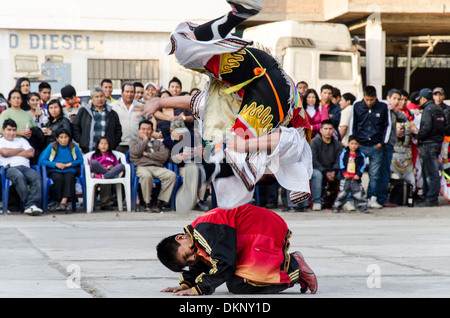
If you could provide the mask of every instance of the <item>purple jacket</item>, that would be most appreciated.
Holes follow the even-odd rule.
[[[91,160],[93,159],[97,160],[100,164],[106,168],[107,167],[113,165],[111,166],[116,166],[118,163],[118,161],[115,155],[113,154],[105,153],[105,154],[95,157],[95,153],[93,156],[92,154]]]

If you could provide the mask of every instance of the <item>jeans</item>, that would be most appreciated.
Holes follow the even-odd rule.
[[[41,202],[42,192],[42,186],[41,177],[39,173],[35,170],[31,168],[24,166],[14,166],[6,169],[5,176],[12,181],[19,196],[24,203],[25,210],[33,205],[39,206]],[[30,185],[30,189],[28,192],[28,185]]]
[[[422,156],[422,167],[423,189],[424,196],[425,202],[437,204],[440,190],[440,185],[439,168],[438,157],[440,153],[441,149],[441,143],[428,143],[421,146],[420,152]]]
[[[367,199],[369,199],[373,196],[378,196],[378,185],[381,180],[381,175],[380,173],[382,168],[383,152],[383,147],[377,150],[375,146],[366,146],[360,145],[359,149],[360,149],[363,154],[369,159],[369,172],[368,170],[369,178],[369,183],[367,193]]]
[[[324,178],[323,174],[320,170],[314,169],[313,170],[313,175],[312,173],[311,183],[312,201],[313,203],[317,203],[321,204],[322,202],[322,196],[323,178]]]
[[[382,164],[380,172],[380,180],[377,187],[377,202],[382,205],[388,201],[388,186],[390,181],[391,173],[391,168],[390,170],[394,149],[394,147],[390,145],[386,145],[381,149],[383,149]]]

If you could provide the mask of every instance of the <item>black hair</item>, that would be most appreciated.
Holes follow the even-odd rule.
[[[401,94],[400,90],[396,89],[391,89],[389,90],[387,95],[391,98],[394,95],[392,94],[397,94],[401,97],[402,94]]]
[[[151,125],[153,131],[153,123],[150,121],[146,119],[145,119],[143,120],[139,123],[138,129],[140,129],[142,124],[147,124]]]
[[[330,125],[334,128],[332,121],[328,119],[324,120],[321,122],[321,127],[324,127],[326,125]]]
[[[16,82],[16,84],[15,89],[19,90],[20,93],[21,91],[21,86],[22,82],[26,81],[30,83],[31,85],[31,82],[29,78],[25,77],[23,77],[19,78]]]
[[[180,80],[176,77],[173,77],[169,82],[169,87],[171,83],[174,82],[178,83],[180,87],[180,89],[182,88],[182,84]]]
[[[350,135],[352,136],[349,136],[348,140],[348,144],[349,142],[354,140],[355,141],[359,144],[360,142],[359,138],[357,137],[359,136],[354,135]]]
[[[59,106],[60,110],[60,114],[56,118],[52,117],[52,116],[49,111],[48,113],[49,115],[49,123],[52,123],[55,118],[56,120],[56,121],[64,117],[63,107],[62,106],[59,100],[60,99],[53,99],[49,101],[47,105],[47,110],[48,110],[50,105],[55,104],[57,104]]]
[[[134,88],[139,87],[145,88],[144,87],[144,85],[140,82],[134,82],[133,84]]]
[[[401,96],[405,96],[405,97],[409,98],[409,93],[405,90],[401,89],[403,90],[400,90]]]
[[[342,98],[347,101],[351,101],[350,102],[352,106],[356,100],[356,97],[352,94],[350,93],[346,93],[342,95]]]
[[[162,90],[164,91],[160,91],[158,94],[158,97],[161,97],[162,95],[162,94],[166,93],[171,97],[172,97],[171,93],[167,90]]]
[[[61,128],[57,130],[55,134],[56,138],[57,138],[62,134],[66,134],[69,138],[71,141],[71,133],[65,128]]]
[[[193,88],[189,91],[189,95],[192,95],[194,93],[192,92],[199,91],[200,91],[200,89],[195,87]]]
[[[375,87],[369,85],[364,88],[364,96],[371,97],[377,97],[377,92]]]
[[[300,84],[307,84],[305,85],[309,86],[307,82],[303,81],[299,81],[296,85],[296,87]]]
[[[128,82],[124,82],[122,85],[121,90],[123,93],[125,86],[129,86],[133,87],[133,91],[135,87],[133,84],[134,83]]]
[[[316,109],[320,106],[320,99],[316,90],[311,88],[306,91],[304,95],[303,100],[304,105],[307,105],[306,101],[309,94],[314,94],[316,101],[315,105],[314,105]]]
[[[111,144],[108,138],[104,136],[101,136],[97,141],[95,147],[95,151],[92,157],[93,158],[99,157],[102,155],[101,152],[98,147],[101,141],[102,140],[106,140],[108,143],[108,150],[105,152],[109,154],[109,155],[113,155],[111,148]]]
[[[328,84],[324,84],[321,88],[320,92],[321,91],[322,92],[327,89],[333,91],[333,86],[332,86]]]
[[[38,87],[38,91],[40,92],[45,89],[50,89],[51,91],[51,85],[47,82],[43,81],[45,82],[41,82]]]
[[[338,88],[334,87],[333,87],[332,91],[332,95],[335,99],[336,98],[341,96],[341,92]]]
[[[4,120],[2,127],[2,129],[6,129],[7,125],[8,126],[12,127],[17,128],[17,124],[16,123],[13,119],[9,118],[8,118]]]
[[[101,87],[104,83],[108,83],[112,84],[112,81],[109,79],[103,79],[100,84]]]
[[[176,257],[178,249],[181,245],[174,239],[178,235],[184,235],[182,234],[177,234],[165,238],[158,244],[156,248],[157,252],[157,256],[161,263],[169,269],[175,272],[181,272],[184,267],[177,261]]]
[[[40,99],[41,99],[40,95],[36,92],[32,92],[27,95],[27,100],[28,102],[31,98],[31,97],[35,96],[39,98]]]
[[[18,93],[20,96],[22,100],[23,103],[23,99],[22,95],[23,96],[20,90],[15,88],[14,89],[10,91],[8,95],[7,102],[10,108],[11,106],[10,101],[12,96],[14,93]]]

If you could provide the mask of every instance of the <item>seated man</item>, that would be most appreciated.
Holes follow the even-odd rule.
[[[196,137],[196,135],[186,127],[184,120],[176,118],[171,121],[170,128],[170,135],[163,139],[163,143],[166,148],[168,148],[171,153],[170,157],[172,162],[178,165],[178,174],[185,180],[187,180],[191,187],[195,183],[191,180],[194,178],[203,181],[199,184],[197,193],[195,193],[195,202],[198,202],[194,207],[195,210],[200,210],[205,212],[209,210],[208,206],[205,199],[204,200],[207,186],[205,171],[201,163],[202,161],[202,150],[201,139]],[[185,169],[186,165],[195,165],[195,169]],[[195,192],[196,188],[191,191]]]
[[[0,140],[0,165],[5,166],[6,173],[6,178],[11,180],[19,196],[23,202],[25,208],[24,213],[31,215],[40,215],[43,211],[37,206],[40,202],[42,193],[42,185],[40,175],[38,172],[30,167],[29,159],[34,156],[34,150],[25,138],[16,138],[17,126],[14,120],[10,119],[6,119],[3,123],[2,128],[2,132],[3,136]],[[28,184],[30,189],[27,188]]]
[[[342,149],[342,145],[333,136],[334,130],[332,122],[329,120],[324,120],[321,124],[320,132],[313,139],[311,143],[311,147],[313,159],[312,190],[313,208],[314,211],[318,211],[322,209],[322,188],[324,179],[329,182],[337,182],[337,177],[339,170],[339,159]]]
[[[312,294],[316,293],[318,286],[316,276],[306,263],[300,252],[288,253],[289,245],[289,239],[292,233],[283,219],[275,213],[266,209],[246,204],[234,209],[228,210],[217,208],[200,216],[184,228],[184,234],[173,235],[162,240],[157,247],[157,254],[160,261],[169,269],[176,272],[181,272],[179,286],[166,288],[161,292],[173,292],[177,295],[208,295],[213,294],[216,288],[225,282],[229,291],[235,294],[262,294],[277,293],[295,285],[299,282],[301,293],[305,293],[308,288]],[[183,271],[184,266],[189,266],[189,270]]]
[[[145,204],[145,211],[150,211],[157,213],[161,212],[163,207],[170,199],[176,180],[176,174],[164,167],[169,158],[169,151],[160,141],[151,138],[153,131],[153,125],[149,120],[145,120],[139,123],[139,138],[130,139],[129,145],[130,161],[136,165],[136,176],[140,178],[140,183]],[[153,187],[154,178],[158,178],[162,184],[161,190],[159,194],[157,203],[152,208],[151,203],[151,195]]]

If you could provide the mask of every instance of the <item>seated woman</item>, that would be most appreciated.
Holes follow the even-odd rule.
[[[56,137],[56,141],[50,143],[42,153],[39,159],[39,164],[47,167],[49,171],[48,175],[53,181],[52,191],[51,195],[54,200],[48,207],[50,211],[54,211],[58,210],[65,211],[69,211],[68,200],[74,193],[77,173],[77,169],[83,162],[83,156],[78,146],[71,141],[71,134],[67,129],[63,128],[55,133]]]
[[[55,141],[56,141],[56,133],[59,129],[63,128],[67,130],[72,137],[72,124],[69,119],[65,117],[61,103],[56,99],[52,99],[48,104],[47,108],[49,117],[47,127],[43,129],[43,131],[45,138],[45,144],[46,146]]]

